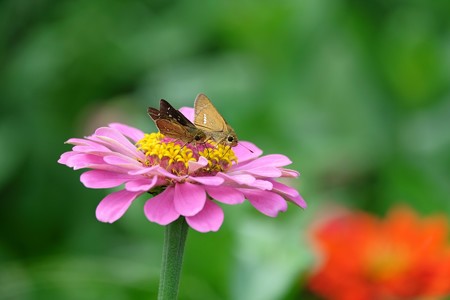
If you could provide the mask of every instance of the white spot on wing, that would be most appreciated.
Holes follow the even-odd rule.
[[[207,118],[206,114],[203,114],[203,123],[205,126],[207,122]]]

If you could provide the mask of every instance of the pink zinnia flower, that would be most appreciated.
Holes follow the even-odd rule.
[[[298,172],[283,168],[292,162],[285,156],[279,154],[260,156],[263,152],[250,142],[241,142],[231,150],[228,146],[214,145],[209,143],[193,145],[167,138],[159,133],[145,134],[138,129],[114,122],[107,127],[98,128],[93,135],[83,139],[73,138],[66,142],[75,146],[72,150],[61,155],[59,162],[75,169],[87,168],[92,169],[83,173],[79,179],[87,188],[112,188],[124,184],[124,189],[109,194],[101,201],[96,210],[96,216],[99,221],[111,223],[119,219],[138,196],[146,193],[155,194],[144,205],[145,216],[151,221],[164,226],[184,216],[189,226],[200,232],[217,231],[223,222],[224,214],[217,202],[233,205],[241,203],[246,199],[259,211],[271,217],[276,217],[280,211],[286,211],[287,207],[286,199],[305,209],[306,204],[296,190],[274,179],[285,177],[298,177]],[[189,119],[193,120],[193,108],[180,109]]]

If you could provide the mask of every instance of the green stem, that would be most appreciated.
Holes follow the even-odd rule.
[[[184,249],[185,243],[189,227],[184,217],[180,217],[179,219],[166,226],[165,233],[160,282],[158,296],[158,300],[173,300],[177,299]]]

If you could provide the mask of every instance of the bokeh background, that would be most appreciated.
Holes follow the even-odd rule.
[[[421,214],[450,213],[450,1],[428,1],[284,0],[280,1],[104,0],[53,1],[5,0],[0,3],[0,178],[1,198],[0,221],[0,299],[151,299],[156,298],[164,228],[147,221],[143,214],[144,197],[137,200],[123,218],[111,225],[97,222],[94,214],[97,204],[110,191],[85,189],[79,181],[80,173],[56,163],[61,154],[71,148],[63,143],[69,138],[90,135],[94,129],[112,122],[123,122],[151,133],[156,129],[146,113],[147,106],[157,106],[160,98],[170,101],[175,107],[192,106],[197,92],[206,93],[242,139],[254,142],[267,153],[284,153],[293,160],[292,168],[301,171],[302,177],[289,183],[299,189],[310,206],[304,211],[292,205],[275,220],[262,215],[249,205],[225,207],[225,222],[219,232],[203,234],[191,230],[188,239],[179,299],[316,299],[304,290],[302,281],[316,259],[307,239],[309,227],[329,210],[342,206],[381,215],[398,203],[406,203]]]

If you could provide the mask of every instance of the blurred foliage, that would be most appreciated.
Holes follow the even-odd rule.
[[[5,0],[0,3],[0,185],[2,197],[0,215],[0,299],[151,299],[156,295],[163,229],[145,219],[142,208],[145,199],[138,200],[121,220],[111,225],[98,222],[94,215],[95,207],[109,191],[85,189],[78,180],[80,174],[56,163],[60,154],[70,149],[64,140],[91,134],[95,128],[113,122],[123,122],[150,132],[156,130],[145,112],[148,105],[156,106],[160,97],[169,100],[175,107],[192,106],[196,93],[205,92],[243,139],[254,142],[268,153],[284,153],[293,160],[292,168],[302,171],[300,180],[292,181],[308,202],[309,208],[303,212],[291,205],[289,211],[275,219],[260,216],[250,205],[225,207],[226,217],[222,229],[216,233],[202,234],[191,231],[188,238],[180,295],[180,299],[308,299],[301,290],[302,278],[314,260],[306,238],[308,228],[333,202],[381,215],[396,202],[407,203],[422,214],[437,212],[450,213],[450,133],[450,2],[442,0],[430,1],[345,0],[219,1],[104,0],[50,1]]]

